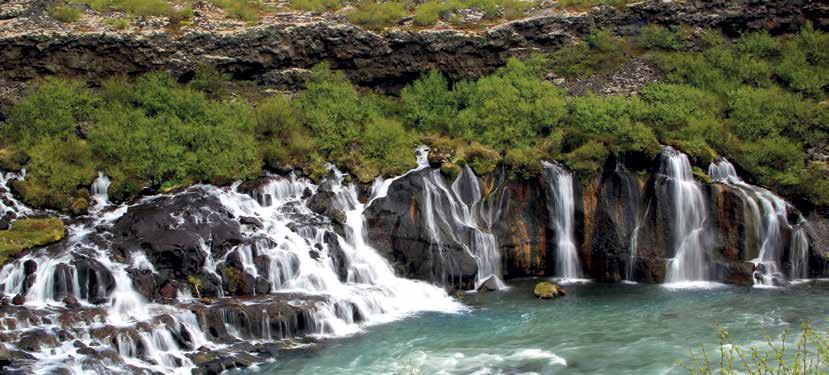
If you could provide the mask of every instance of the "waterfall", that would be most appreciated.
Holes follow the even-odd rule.
[[[648,214],[650,207],[650,201],[648,201],[644,212],[641,216],[637,215],[635,226],[630,236],[629,245],[629,257],[626,272],[626,281],[631,282],[635,282],[634,278],[635,276],[635,266],[637,258],[638,237],[640,229],[644,221]]]
[[[264,279],[276,301],[285,296],[289,306],[310,306],[301,313],[303,322],[277,322],[267,309],[269,299],[246,300],[235,307],[252,306],[250,310],[221,310],[226,331],[242,340],[254,339],[268,341],[304,334],[320,336],[340,336],[358,332],[365,326],[387,322],[425,311],[455,313],[466,309],[442,289],[424,282],[397,277],[389,263],[366,242],[363,211],[372,201],[385,196],[391,183],[398,178],[378,179],[367,205],[359,202],[354,184],[344,185],[342,173],[333,168],[328,182],[335,194],[333,206],[345,213],[344,236],[337,235],[330,220],[309,210],[306,200],[320,188],[308,180],[294,176],[270,178],[253,192],[241,193],[238,182],[228,189],[202,185],[178,193],[144,198],[135,205],[194,193],[215,198],[232,219],[255,218],[263,225],[241,225],[242,234],[251,241],[235,245],[219,258],[214,259],[209,244],[213,238],[200,238],[204,274],[219,276],[219,271],[232,256],[241,263],[242,271],[257,280]],[[189,374],[195,366],[191,358],[202,347],[229,350],[228,341],[216,341],[215,333],[208,331],[206,318],[188,306],[197,302],[185,293],[191,288],[180,288],[174,304],[150,302],[138,290],[133,273],[158,273],[144,252],[131,253],[125,260],[111,250],[107,231],[131,206],[123,205],[113,209],[100,210],[68,227],[69,235],[59,248],[38,249],[0,268],[0,292],[9,297],[19,294],[25,296],[24,307],[50,315],[62,313],[74,297],[82,311],[98,314],[91,322],[67,323],[63,328],[74,333],[68,342],[56,335],[52,318],[40,320],[20,320],[14,325],[0,325],[0,334],[20,334],[16,329],[24,326],[46,332],[61,342],[57,348],[46,347],[32,353],[38,360],[30,370],[36,373],[61,369],[74,373],[92,372],[95,355],[87,357],[76,349],[78,345],[113,349],[129,368],[113,364],[104,372],[136,371],[143,369],[161,373]],[[108,179],[100,173],[91,190],[97,195],[105,196]],[[419,150],[419,166],[408,173],[426,168],[425,151]],[[37,265],[37,277],[27,276],[24,270],[29,263]],[[107,327],[113,332],[111,336],[98,336],[90,332]],[[203,216],[190,216],[201,225],[212,225]],[[213,306],[231,299],[219,295]],[[3,183],[9,182],[11,176],[3,175]],[[91,278],[97,281],[96,287],[88,283]]]
[[[805,220],[801,218],[801,221],[794,230],[790,246],[790,279],[795,280],[800,280],[809,278],[809,245],[808,238],[805,227]]]
[[[452,185],[448,186],[439,169],[428,170],[422,173],[423,191],[422,216],[433,248],[440,256],[443,275],[436,275],[438,279],[452,282],[457,274],[455,265],[450,262],[448,257],[443,256],[450,246],[459,246],[476,260],[478,270],[475,281],[476,289],[489,279],[493,279],[496,290],[506,287],[500,279],[500,256],[498,252],[497,240],[493,234],[478,224],[484,220],[479,220],[481,201],[481,191],[477,179],[471,169],[467,166]]]
[[[96,202],[96,206],[102,206],[108,204],[108,189],[111,183],[110,179],[102,172],[98,172],[98,177],[94,180],[90,190],[93,198]]]
[[[478,268],[476,279],[476,289],[492,277],[498,290],[506,287],[500,276],[500,255],[498,251],[497,240],[492,233],[492,227],[481,228],[480,222],[491,226],[491,221],[486,220],[487,215],[483,214],[483,197],[478,179],[468,164],[463,167],[461,172],[451,186],[455,196],[460,202],[458,206],[466,207],[462,211],[462,220],[464,225],[472,229],[472,238],[469,246],[473,251]]]
[[[549,194],[547,201],[548,210],[557,238],[555,276],[565,282],[581,280],[582,274],[575,241],[575,206],[574,185],[572,175],[567,169],[558,164],[542,161],[544,177],[546,181],[546,187]]]
[[[702,191],[694,180],[690,163],[686,155],[677,151],[670,147],[664,147],[661,156],[660,174],[665,177],[669,195],[673,205],[672,220],[674,237],[673,242],[674,256],[669,262],[666,279],[667,283],[678,283],[673,286],[697,286],[699,281],[705,281],[709,279],[708,263],[703,244],[703,238],[705,230],[706,207]]]
[[[792,226],[787,222],[788,203],[780,197],[768,190],[747,183],[738,176],[733,165],[726,158],[720,158],[709,165],[709,174],[715,182],[726,184],[734,188],[736,192],[742,196],[748,205],[747,215],[752,215],[746,222],[754,225],[749,231],[759,245],[757,257],[752,260],[757,269],[754,280],[756,286],[773,286],[781,283],[784,278],[781,265],[784,250],[786,245],[782,230],[787,229],[793,232],[790,244],[791,263],[790,278],[806,278],[803,265],[808,263],[808,239],[802,225]],[[800,216],[800,223],[804,223],[805,219]]]

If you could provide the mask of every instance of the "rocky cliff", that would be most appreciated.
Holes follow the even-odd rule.
[[[674,181],[657,170],[633,171],[620,162],[609,160],[603,174],[593,179],[576,183],[575,234],[579,260],[585,276],[596,281],[617,282],[624,280],[651,283],[665,282],[669,263],[677,254],[677,227],[685,214],[670,191]],[[704,197],[704,205],[699,208],[705,216],[701,235],[709,280],[749,286],[768,273],[775,273],[773,283],[780,283],[789,278],[814,277],[824,274],[826,261],[815,226],[810,225],[793,206],[786,204],[762,188],[719,181],[708,183],[698,181]],[[536,276],[556,276],[557,247],[562,238],[546,205],[555,187],[542,178],[524,179],[507,179],[497,174],[479,178],[484,191],[480,202],[469,206],[479,213],[475,225],[495,235],[500,256],[500,273],[505,278]],[[394,263],[401,274],[437,283],[445,283],[452,280],[416,271],[419,266],[440,260],[441,255],[463,260],[475,254],[474,244],[466,244],[471,253],[463,253],[463,246],[454,246],[451,253],[434,253],[446,245],[419,234],[430,232],[429,226],[443,225],[426,219],[423,213],[438,212],[437,217],[449,217],[456,206],[463,204],[458,200],[430,201],[434,206],[426,207],[421,196],[430,194],[423,189],[422,179],[429,171],[409,174],[391,185],[389,197],[376,201],[366,212],[369,240]],[[795,259],[799,255],[798,231],[808,239],[808,253],[804,259]],[[766,270],[763,251],[776,254],[775,271]],[[457,275],[463,280],[473,280],[474,268]],[[806,273],[795,275],[798,262],[807,264]],[[444,181],[444,186],[452,186],[452,181]],[[438,230],[459,230],[447,227]],[[471,268],[475,262],[467,260]]]
[[[711,1],[645,1],[622,8],[597,7],[586,12],[575,13],[550,9],[530,17],[492,27],[483,31],[391,29],[378,33],[336,20],[294,15],[273,18],[254,26],[239,25],[228,30],[217,31],[203,28],[176,30],[149,27],[130,31],[109,31],[44,21],[45,3],[32,2],[31,9],[15,12],[5,12],[0,22],[0,82],[7,86],[46,74],[79,76],[94,81],[116,74],[137,74],[153,70],[168,70],[185,79],[200,64],[213,64],[237,78],[292,88],[302,81],[306,69],[322,61],[330,61],[335,69],[343,70],[357,84],[391,89],[416,77],[425,70],[438,69],[455,78],[484,75],[504,63],[508,57],[539,51],[550,51],[597,28],[610,28],[624,34],[635,32],[642,25],[652,23],[718,28],[731,35],[748,30],[795,31],[808,20],[821,29],[829,25],[829,5],[818,0],[784,1],[715,0]]]

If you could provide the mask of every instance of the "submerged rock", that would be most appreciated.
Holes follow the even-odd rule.
[[[566,295],[564,289],[553,283],[544,281],[536,284],[534,290],[534,295],[541,299],[551,299],[557,297]]]

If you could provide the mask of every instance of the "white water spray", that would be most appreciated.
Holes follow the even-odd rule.
[[[569,170],[558,164],[542,161],[544,175],[548,194],[547,203],[548,211],[556,233],[557,244],[556,249],[556,271],[555,276],[564,282],[573,281],[582,281],[582,274],[575,241],[575,206],[574,185],[572,175]]]

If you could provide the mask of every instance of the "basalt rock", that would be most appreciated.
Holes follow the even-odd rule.
[[[477,264],[475,259],[456,239],[469,235],[469,228],[455,225],[451,220],[430,221],[428,213],[441,211],[447,213],[454,209],[445,197],[432,196],[436,193],[426,189],[427,180],[436,181],[441,178],[439,170],[430,168],[408,174],[392,183],[385,198],[377,199],[365,210],[368,240],[381,254],[392,263],[398,275],[427,281],[451,287],[471,289],[477,270]],[[442,194],[448,194],[441,188]]]
[[[264,24],[227,31],[190,30],[183,33],[159,30],[140,32],[107,32],[70,27],[64,28],[38,24],[38,18],[22,13],[0,31],[0,79],[23,81],[45,74],[80,76],[95,80],[122,74],[134,75],[153,70],[166,70],[183,77],[190,76],[199,64],[212,64],[238,78],[289,87],[301,84],[310,67],[322,61],[330,61],[333,68],[344,70],[355,83],[393,89],[431,69],[441,70],[453,78],[477,76],[487,73],[504,64],[509,57],[525,55],[532,51],[551,51],[598,28],[615,29],[623,33],[633,33],[641,26],[650,23],[718,28],[732,35],[751,30],[767,30],[774,32],[796,31],[809,19],[819,28],[827,28],[829,8],[825,1],[809,0],[797,2],[778,0],[759,2],[747,0],[726,0],[674,2],[650,0],[620,8],[596,7],[587,12],[546,12],[476,32],[461,30],[394,30],[379,34],[346,23],[318,18],[295,21],[270,20]]]
[[[220,258],[230,249],[243,242],[244,238],[240,231],[240,223],[232,218],[230,214],[216,197],[198,189],[168,197],[159,197],[153,201],[133,206],[115,223],[112,230],[114,237],[114,247],[126,254],[134,252],[144,252],[149,260],[160,274],[183,280],[189,275],[196,275],[202,272],[208,252],[216,259]]]

